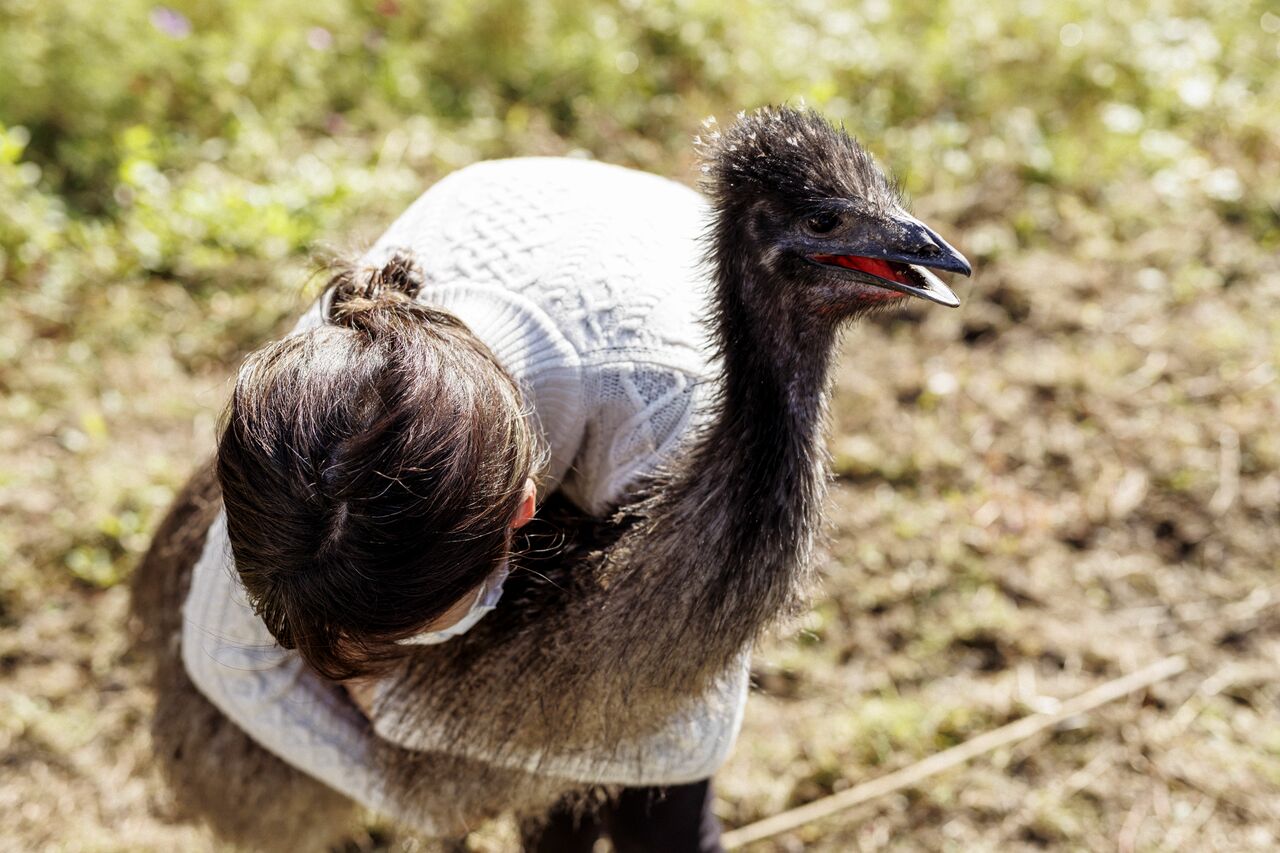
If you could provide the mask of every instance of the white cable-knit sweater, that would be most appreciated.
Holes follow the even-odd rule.
[[[397,250],[410,252],[423,270],[426,284],[418,298],[457,314],[491,349],[521,385],[552,453],[540,486],[544,495],[558,489],[586,511],[599,514],[620,502],[636,479],[669,457],[706,408],[711,372],[703,325],[707,295],[699,242],[707,211],[701,196],[682,186],[651,175],[588,161],[535,158],[481,163],[450,175],[421,196],[376,243],[366,259],[376,265]],[[382,736],[412,748],[491,758],[431,730],[398,731],[389,720],[365,721],[338,688],[312,673],[295,652],[280,649],[248,603],[231,558],[224,517],[220,514],[208,534],[186,604],[182,655],[193,681],[224,713],[270,751],[352,798],[393,814],[399,811],[370,766],[370,737]],[[724,762],[739,728],[747,684],[745,658],[698,707],[673,719],[660,735],[601,756],[504,756],[502,764],[590,783],[641,785],[676,784],[708,777]],[[295,332],[323,323],[318,304],[301,319]]]

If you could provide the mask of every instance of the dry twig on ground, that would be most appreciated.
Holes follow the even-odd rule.
[[[1055,713],[1035,714],[977,736],[952,748],[928,757],[905,768],[805,805],[725,833],[723,843],[726,849],[734,849],[787,832],[847,810],[871,800],[914,785],[996,749],[1016,743],[1057,724],[1183,672],[1187,661],[1179,655],[1162,659],[1142,669],[1110,681],[1063,702]]]

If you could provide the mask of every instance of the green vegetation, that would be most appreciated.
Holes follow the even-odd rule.
[[[801,836],[817,850],[883,845],[998,849],[1013,844],[1111,845],[1124,831],[1142,849],[1174,830],[1188,847],[1267,848],[1279,838],[1280,688],[1261,674],[1280,648],[1280,393],[1280,13],[1268,2],[971,0],[564,2],[530,5],[501,0],[106,2],[0,0],[0,520],[0,754],[7,768],[0,793],[23,844],[166,849],[200,843],[149,813],[143,692],[123,646],[122,585],[175,488],[210,447],[227,380],[241,354],[288,325],[310,297],[311,255],[363,244],[436,177],[479,158],[574,151],[693,182],[692,138],[705,116],[802,98],[855,132],[897,173],[920,211],[968,254],[978,271],[958,312],[919,310],[869,323],[851,335],[833,403],[835,489],[825,591],[803,630],[764,649],[742,745],[721,782],[723,815],[738,824],[899,766],[1036,707],[1173,650],[1190,654],[1195,670],[1137,705],[1110,709],[1080,726]],[[1195,692],[1203,678],[1226,671],[1216,693]]]

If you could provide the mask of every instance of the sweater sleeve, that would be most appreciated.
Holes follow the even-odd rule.
[[[182,650],[184,665],[195,686],[235,724],[270,752],[364,806],[395,816],[398,811],[373,767],[372,733],[367,722],[339,688],[312,672],[296,653],[281,649],[252,608],[234,570],[224,514],[220,513],[210,528],[201,557],[194,568],[191,588],[185,605]]]
[[[671,462],[703,414],[708,385],[687,361],[650,359],[611,362],[587,371],[587,395],[593,404],[572,470],[561,487],[568,497],[590,514],[603,515],[622,502],[641,480]]]

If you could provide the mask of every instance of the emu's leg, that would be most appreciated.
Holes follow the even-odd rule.
[[[151,729],[155,755],[173,794],[179,818],[206,822],[224,840],[256,850],[323,850],[352,831],[358,807],[350,800],[299,771],[262,748],[204,698],[188,678],[181,657],[182,611],[194,565],[202,550],[205,534],[220,505],[218,486],[210,463],[199,469],[176,498],[132,580],[132,611],[135,646],[150,661],[157,703]]]

